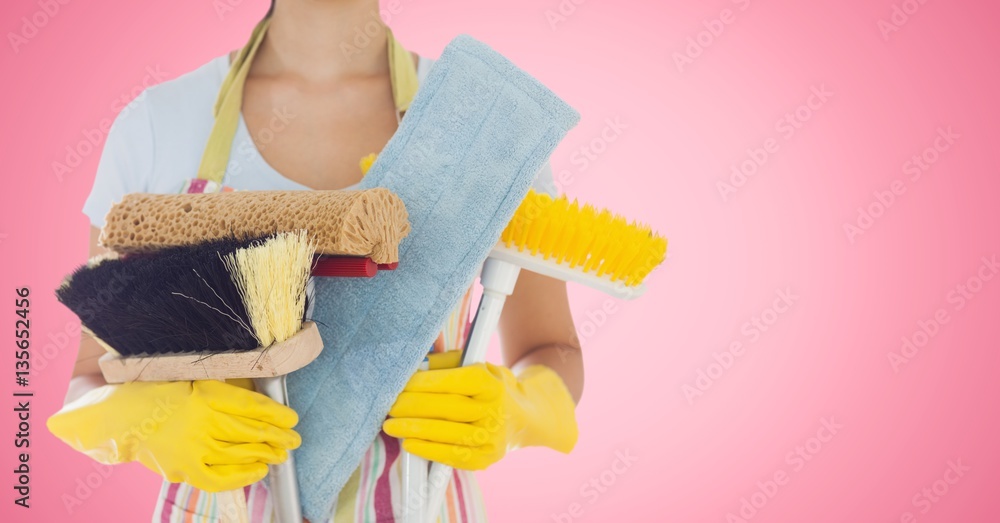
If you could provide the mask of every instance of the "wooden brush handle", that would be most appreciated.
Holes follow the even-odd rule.
[[[203,353],[188,353],[125,357],[111,353],[101,356],[98,362],[107,383],[125,383],[135,381],[180,381],[210,379],[263,378],[285,375],[301,368],[312,362],[321,352],[323,345],[317,326],[312,322],[304,322],[300,331],[285,341],[263,348],[243,352],[219,351]]]
[[[241,488],[232,490],[219,492],[215,496],[221,523],[249,523],[249,518],[244,488]]]

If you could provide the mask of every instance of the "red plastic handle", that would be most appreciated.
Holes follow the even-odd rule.
[[[340,256],[320,256],[315,263],[312,272],[312,276],[337,277],[374,277],[378,270],[378,264],[368,258],[362,257]]]

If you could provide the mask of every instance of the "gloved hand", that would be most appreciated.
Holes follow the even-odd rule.
[[[292,428],[298,421],[297,413],[261,394],[219,381],[206,380],[174,382],[138,382],[97,387],[66,406],[47,420],[47,426],[52,433],[75,449],[102,463],[111,464],[138,461],[171,482],[184,482],[204,491],[215,492],[240,488],[262,479],[268,471],[267,464],[277,464],[287,459],[288,451],[300,446],[301,438]]]
[[[441,368],[444,361],[456,365],[458,358],[456,353],[432,354],[429,371],[418,371],[408,383],[389,412],[390,418],[383,423],[383,430],[389,435],[403,439],[402,449],[421,457],[462,469],[481,470],[498,461],[510,450],[530,446],[544,446],[567,453],[574,447],[578,435],[573,399],[559,376],[547,366],[537,365],[529,367],[516,377],[508,368],[487,363],[458,368]]]

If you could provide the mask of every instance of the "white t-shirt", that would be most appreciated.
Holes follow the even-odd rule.
[[[101,156],[92,190],[82,209],[95,227],[103,227],[106,215],[113,203],[120,201],[124,195],[137,192],[175,194],[181,191],[185,182],[195,177],[214,121],[212,109],[229,67],[228,54],[214,59],[197,69],[172,80],[148,88],[118,115],[110,130]],[[238,190],[308,190],[308,188],[283,176],[264,160],[252,139],[241,114],[223,184]],[[535,190],[550,192],[553,186],[551,169],[547,162],[536,177]],[[434,61],[422,58],[418,62],[418,79],[423,81]]]

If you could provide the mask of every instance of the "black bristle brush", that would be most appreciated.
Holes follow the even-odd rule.
[[[241,240],[225,239],[189,247],[174,247],[152,254],[130,255],[126,257],[100,257],[75,271],[56,292],[57,299],[80,317],[85,327],[105,344],[124,356],[178,352],[202,352],[226,348],[230,350],[250,350],[259,347],[255,334],[245,327],[251,324],[248,312],[223,258],[242,248],[249,248],[263,239]]]

